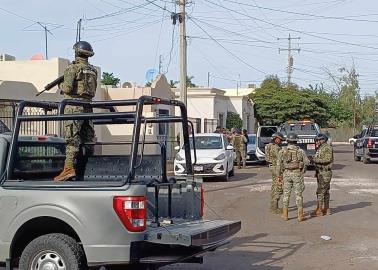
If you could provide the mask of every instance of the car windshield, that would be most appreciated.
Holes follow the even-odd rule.
[[[248,144],[256,144],[256,135],[248,135],[249,140]]]
[[[223,147],[222,143],[221,136],[196,136],[195,139],[195,145],[196,149],[222,149]],[[192,150],[193,148],[193,141],[191,137],[190,139],[190,146]]]
[[[286,133],[294,132],[299,135],[316,135],[318,132],[314,123],[301,123],[289,124],[287,123],[282,127],[282,131]]]

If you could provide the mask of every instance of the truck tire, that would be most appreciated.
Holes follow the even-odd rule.
[[[362,158],[358,156],[357,153],[357,149],[354,149],[354,160],[356,161],[360,161],[361,159]]]
[[[35,239],[28,244],[22,253],[19,264],[19,269],[26,270],[46,269],[69,270],[87,270],[88,268],[82,247],[72,238],[66,235],[54,233],[41,236]],[[45,268],[41,267],[45,264]]]
[[[366,154],[364,154],[362,158],[362,162],[365,164],[369,164],[370,163],[370,159],[368,158]]]

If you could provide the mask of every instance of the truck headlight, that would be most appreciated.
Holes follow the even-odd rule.
[[[221,160],[225,159],[225,154],[223,153],[219,155],[215,158],[213,159],[217,160]]]

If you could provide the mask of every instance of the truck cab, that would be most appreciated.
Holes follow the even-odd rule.
[[[378,125],[370,125],[362,130],[362,132],[356,136],[356,140],[354,144],[354,160],[357,161],[361,161],[366,164],[370,163],[371,160],[374,159],[378,158]]]
[[[154,269],[160,266],[180,262],[201,263],[204,255],[228,243],[230,238],[241,229],[241,221],[209,220],[203,219],[205,202],[202,180],[194,176],[193,167],[196,161],[196,154],[193,161],[190,152],[196,148],[190,149],[189,136],[189,124],[185,105],[179,101],[147,96],[134,100],[104,101],[87,102],[75,100],[64,100],[60,103],[24,101],[20,102],[13,132],[0,134],[0,265],[5,265],[10,270],[16,267],[25,270],[46,269],[79,270],[104,266],[108,269],[127,266],[137,269]],[[54,182],[53,178],[62,170],[65,157],[65,141],[62,137],[40,135],[26,136],[22,134],[23,124],[36,122],[57,123],[57,127],[68,120],[93,121],[95,126],[108,125],[131,125],[133,131],[131,141],[99,141],[82,145],[75,166],[77,175],[72,181]],[[146,140],[146,127],[150,124],[169,123],[182,125],[187,172],[186,176],[168,177],[166,163],[166,147],[164,143]],[[143,108],[157,104],[178,107],[182,116],[146,117]],[[66,106],[80,106],[93,108],[94,113],[70,114],[64,113]],[[24,110],[29,107],[51,111],[46,115],[25,115]],[[117,149],[113,154],[97,151],[97,147]],[[151,155],[144,150],[151,144],[159,151]],[[87,151],[88,147],[96,150]]]

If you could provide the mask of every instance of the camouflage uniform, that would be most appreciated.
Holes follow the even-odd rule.
[[[64,81],[60,86],[60,87],[66,98],[87,101],[91,101],[94,96],[95,96],[97,84],[97,71],[93,66],[89,64],[86,58],[77,57],[74,63],[68,66],[64,73]],[[69,168],[73,168],[75,159],[79,151],[80,145],[84,143],[95,142],[95,134],[92,121],[88,120],[71,120],[69,121],[65,121],[64,126],[64,136],[66,140],[67,147],[66,148],[66,158],[65,165]],[[67,106],[65,109],[65,114],[88,113],[93,111],[89,108],[85,108],[78,106]],[[92,147],[86,148],[92,153]]]
[[[265,154],[266,162],[268,162],[272,176],[271,197],[271,211],[277,213],[279,213],[278,203],[283,193],[282,183],[280,182],[279,181],[277,173],[277,162],[278,154],[281,149],[281,148],[278,144],[274,143],[269,143],[265,148]]]
[[[232,144],[234,147],[236,154],[237,159],[237,163],[239,170],[241,167],[241,162],[242,164],[244,169],[246,166],[246,161],[245,148],[245,144],[247,141],[247,140],[244,135],[237,134],[233,136],[232,140]]]
[[[330,184],[332,176],[333,151],[332,146],[331,146],[325,142],[319,146],[316,152],[314,159],[314,161],[316,168],[316,172],[318,187],[316,193],[320,209],[323,209],[323,205],[326,212],[329,207],[330,194],[329,192],[330,188]]]
[[[301,213],[303,219],[303,198],[302,194],[305,188],[304,181],[304,174],[310,162],[307,157],[304,151],[294,144],[290,144],[285,148],[280,151],[278,155],[277,170],[277,174],[283,177],[283,212],[287,211],[289,205],[290,195],[293,188],[296,196],[296,204],[298,208],[298,221]]]

